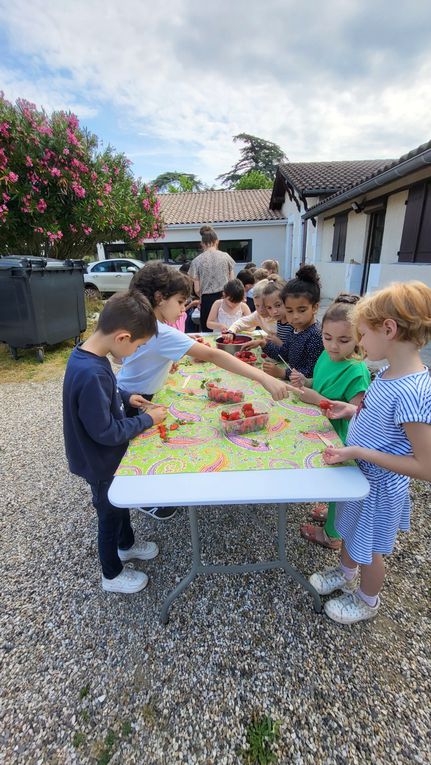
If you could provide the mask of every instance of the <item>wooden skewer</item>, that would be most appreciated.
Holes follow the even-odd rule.
[[[278,356],[284,365],[288,370],[291,373],[293,371],[291,366],[286,362],[280,354],[278,354]]]
[[[318,432],[316,432],[316,434],[321,441],[328,447],[333,446],[332,442],[327,438]]]
[[[183,383],[182,388],[184,389],[189,382],[191,378],[191,375],[187,376]]]

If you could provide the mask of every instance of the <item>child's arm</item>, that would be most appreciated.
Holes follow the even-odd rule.
[[[108,375],[91,375],[81,390],[78,405],[78,415],[85,430],[96,443],[108,446],[115,446],[126,443],[144,430],[152,426],[153,422],[151,416],[145,413],[132,417],[127,417],[120,419],[115,418],[112,414],[111,408],[114,397],[118,395],[116,386]]]
[[[293,391],[293,388],[280,380],[276,380],[266,374],[261,370],[243,362],[224,351],[216,349],[206,346],[201,343],[195,343],[186,354],[200,361],[208,361],[221,368],[233,373],[255,381],[261,384],[271,395],[274,400],[280,400],[287,397],[289,392]]]
[[[227,330],[227,326],[222,323],[217,321],[218,311],[222,301],[217,299],[213,304],[210,310],[207,320],[207,327],[211,329],[220,331],[222,332]]]
[[[255,312],[245,315],[233,323],[228,329],[228,333],[240,333],[244,331],[252,331],[256,327],[258,323],[258,318],[256,310]]]
[[[431,425],[424,423],[411,422],[403,424],[408,439],[411,443],[413,454],[409,455],[397,455],[362,446],[349,446],[337,449],[329,447],[323,452],[323,459],[328,464],[335,464],[353,459],[360,459],[372,463],[389,471],[421,480],[431,481],[431,461],[429,457],[431,450]]]
[[[251,315],[251,311],[247,303],[243,302],[241,305],[243,318],[248,316]]]

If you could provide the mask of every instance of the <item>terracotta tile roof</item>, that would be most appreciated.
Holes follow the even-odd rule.
[[[201,224],[208,223],[260,221],[283,220],[281,211],[268,209],[271,196],[271,189],[254,190],[186,192],[160,194],[161,213],[166,225],[185,224]]]
[[[333,193],[326,199],[310,208],[311,211],[315,210],[324,206],[325,209],[330,209],[333,200],[333,206],[346,199],[360,192],[363,184],[376,178],[376,186],[382,184],[385,178],[384,174],[397,167],[398,177],[402,177],[411,171],[411,164],[410,160],[417,161],[419,164],[422,158],[424,161],[423,166],[430,165],[429,153],[431,149],[431,140],[394,160],[387,160],[363,177],[353,180],[344,187],[340,188]],[[384,176],[380,181],[379,176]]]
[[[393,162],[391,159],[381,160],[332,161],[316,162],[281,163],[278,169],[287,181],[298,191],[301,196],[307,196],[321,194],[330,194],[341,191],[351,185],[355,184]]]

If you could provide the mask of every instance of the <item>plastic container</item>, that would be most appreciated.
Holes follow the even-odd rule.
[[[249,336],[243,335],[236,335],[233,342],[227,343],[223,343],[224,339],[222,335],[216,338],[216,346],[219,350],[223,350],[233,355],[237,352],[242,350],[244,345],[253,339]]]
[[[269,419],[270,405],[265,403],[260,403],[253,406],[255,413],[253,416],[248,416],[244,417],[243,406],[237,404],[226,407],[221,410],[226,413],[240,412],[241,418],[234,420],[228,420],[223,418],[221,412],[220,421],[222,430],[227,435],[242,435],[253,432],[263,430],[267,427]]]
[[[215,383],[207,383],[206,387],[208,398],[212,401],[219,403],[239,403],[243,401],[244,397],[244,393],[239,390],[234,390],[223,387],[221,387]]]
[[[43,362],[45,345],[53,345],[70,338],[78,342],[81,334],[86,328],[86,321],[83,274],[86,265],[81,261],[71,261],[47,260],[43,258],[11,256],[0,259],[0,341],[8,344],[12,357],[17,358],[17,348],[35,348],[38,360]]]

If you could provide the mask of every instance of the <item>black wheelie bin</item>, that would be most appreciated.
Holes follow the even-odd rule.
[[[86,319],[83,274],[86,264],[77,260],[67,260],[63,261],[32,257],[7,256],[0,259],[0,341],[7,344],[13,357],[17,358],[17,348],[35,348],[38,360],[42,362],[44,358],[44,346],[56,344],[73,337],[77,343],[81,334],[86,328]]]

